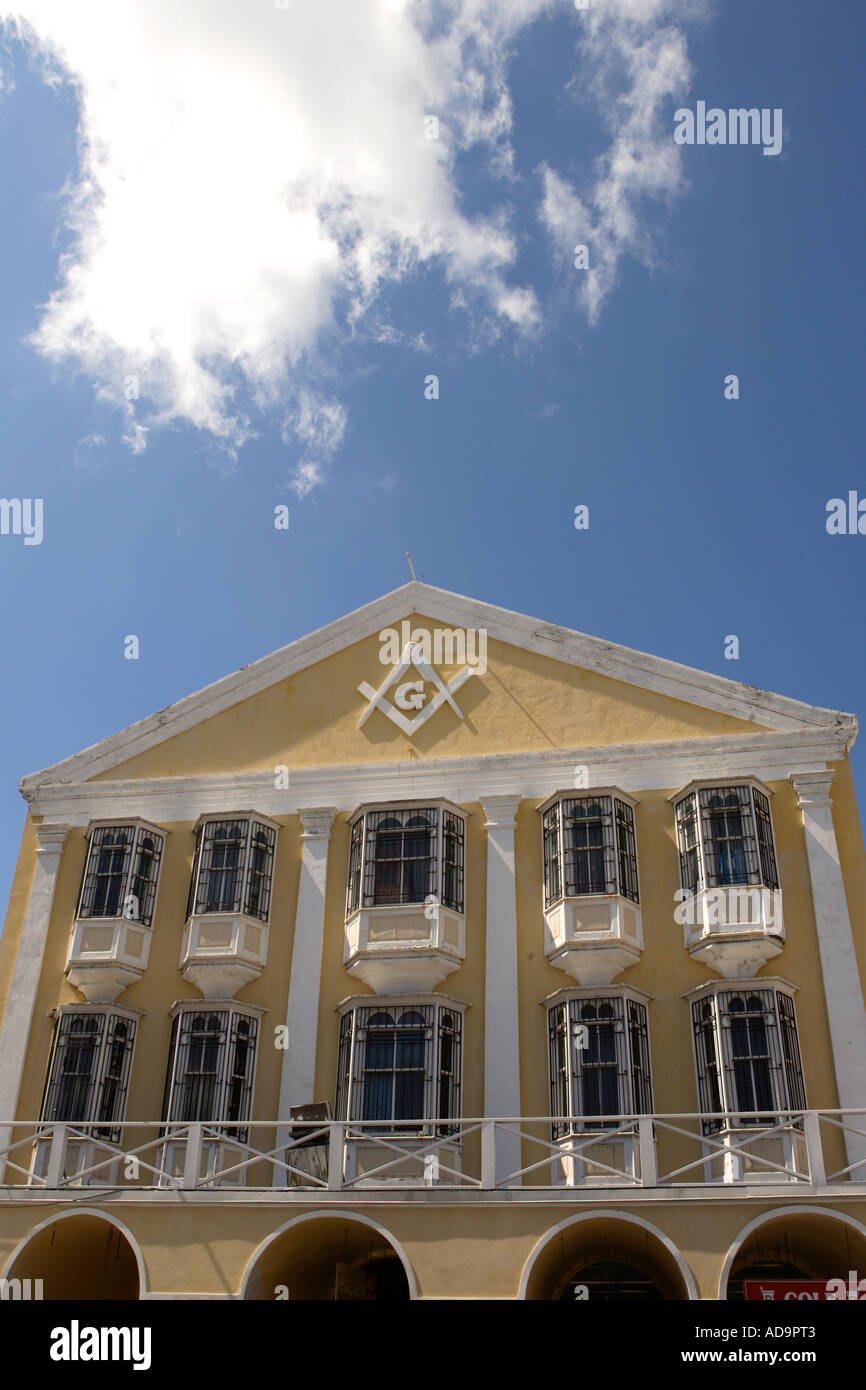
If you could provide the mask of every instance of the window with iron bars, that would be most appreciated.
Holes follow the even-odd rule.
[[[462,913],[464,909],[465,822],[462,816],[440,807],[412,808],[367,811],[354,822],[351,832],[347,894],[347,917],[362,907],[391,905],[420,904],[432,896],[443,906]]]
[[[780,1114],[805,1109],[805,1095],[793,1000],[785,991],[744,987],[739,990],[722,990],[693,1002],[692,1011],[700,1107],[704,1113],[725,1112],[725,1118],[703,1120],[703,1131],[706,1135],[727,1127],[764,1126],[775,1124]],[[770,1112],[762,1118],[743,1115],[747,1111]]]
[[[544,811],[542,819],[545,907],[561,899],[596,894],[618,894],[638,903],[639,897],[633,807],[615,797],[605,795],[560,799]]]
[[[461,1111],[462,1015],[452,1007],[429,1004],[396,1004],[387,998],[380,1003],[352,1009],[341,1018],[336,1117],[347,1121],[391,1121],[391,1130],[385,1125],[371,1127],[370,1134],[391,1132],[430,1133],[430,1121],[459,1118]],[[436,1133],[450,1133],[448,1124],[438,1124]]]
[[[163,1106],[163,1120],[177,1122],[213,1122],[213,1128],[220,1129],[222,1124],[233,1126],[249,1119],[254,1078],[258,1021],[255,1017],[235,1010],[198,1009],[191,1007],[182,1010],[173,1018]],[[234,1127],[224,1130],[228,1137],[246,1143],[247,1129]]]
[[[676,818],[682,887],[690,894],[704,888],[743,885],[762,885],[773,890],[778,889],[779,882],[768,797],[757,788],[747,785],[698,788],[676,804]]]
[[[90,1011],[68,1010],[56,1017],[40,1113],[41,1122],[76,1122],[93,1126],[88,1132],[113,1143],[120,1142],[120,1122],[123,1118],[136,1031],[136,1020],[108,1011]]]
[[[614,1120],[596,1120],[591,1117],[652,1113],[652,1088],[646,1004],[620,995],[607,995],[588,998],[584,997],[558,1003],[549,1010],[551,1113],[565,1122],[553,1125],[554,1140],[573,1132],[616,1128]]]
[[[99,825],[92,830],[84,871],[77,914],[78,918],[109,918],[123,916],[151,925],[164,838],[148,827],[133,825]]]
[[[276,834],[273,828],[252,818],[207,821],[198,827],[186,916],[213,913],[242,913],[262,921],[268,921],[270,904]]]

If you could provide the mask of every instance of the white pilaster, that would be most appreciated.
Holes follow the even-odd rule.
[[[484,1095],[485,1115],[492,1117],[517,1117],[521,1114],[518,1009],[518,978],[515,855],[515,818],[520,798],[516,796],[490,796],[482,800],[488,839],[485,971],[485,1028]],[[496,1134],[496,1181],[520,1167],[521,1146],[519,1136],[500,1129]]]
[[[302,825],[302,854],[286,1020],[288,1046],[283,1056],[278,1118],[288,1118],[290,1107],[310,1102],[314,1099],[315,1073],[328,853],[335,808],[299,808]],[[278,1144],[286,1143],[289,1133],[283,1126],[278,1132]]]
[[[35,827],[38,842],[33,878],[20,936],[0,1038],[0,1121],[15,1117],[43,956],[63,847],[69,832],[69,825],[40,825]],[[0,1151],[11,1141],[12,1126],[0,1124]],[[6,1166],[5,1159],[0,1156],[0,1182]]]
[[[812,772],[789,774],[802,810],[823,979],[840,1108],[866,1107],[866,1017],[829,796],[833,772]],[[866,1161],[866,1138],[845,1135],[849,1163]],[[866,1115],[850,1119],[853,1128],[866,1131]],[[851,1174],[854,1181],[866,1182],[866,1166]]]

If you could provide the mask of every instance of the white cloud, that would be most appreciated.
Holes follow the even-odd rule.
[[[176,6],[137,0],[0,0],[5,39],[22,36],[39,61],[45,81],[74,83],[79,94],[81,167],[69,194],[70,249],[61,260],[58,287],[41,313],[33,341],[45,357],[86,370],[102,398],[124,410],[127,446],[140,453],[152,428],[177,420],[207,431],[232,453],[256,432],[257,412],[275,411],[299,456],[292,484],[301,497],[320,483],[346,428],[345,410],[333,397],[333,344],[353,336],[423,345],[423,328],[382,330],[382,291],[435,262],[446,278],[451,306],[466,313],[469,351],[506,333],[533,334],[541,324],[535,292],[511,275],[518,248],[506,205],[468,216],[454,167],[458,152],[482,141],[507,199],[514,186],[508,63],[522,31],[541,16],[561,9],[562,0],[314,0],[277,10],[269,0],[185,0]],[[634,197],[674,186],[675,151],[665,160],[653,134],[654,112],[684,72],[684,44],[677,30],[645,31],[673,7],[666,0],[604,0],[617,17],[606,23],[590,10],[582,53],[603,90],[624,61],[629,73],[605,167],[592,196],[588,222],[612,252],[586,303],[592,317],[613,280],[619,254],[642,249]],[[550,232],[572,234],[576,195],[549,169],[545,208]],[[133,372],[142,383],[136,407],[123,402],[123,382]],[[425,139],[425,115],[440,118],[439,140]]]
[[[688,90],[691,74],[684,33],[673,23],[705,15],[703,0],[605,0],[595,8],[585,11],[586,35],[580,47],[582,73],[589,74],[589,87],[611,131],[611,145],[598,160],[594,185],[581,197],[567,181],[546,163],[541,166],[543,189],[541,218],[560,252],[570,263],[575,245],[589,246],[589,270],[575,270],[578,297],[591,323],[597,321],[604,300],[617,281],[622,258],[629,254],[652,266],[654,253],[644,202],[647,198],[669,201],[683,190],[682,151],[673,143],[672,128],[661,116],[673,97]]]

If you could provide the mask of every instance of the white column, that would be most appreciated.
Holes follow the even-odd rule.
[[[484,1097],[485,1115],[492,1117],[517,1117],[521,1115],[518,1010],[518,982],[515,847],[515,817],[519,803],[517,796],[491,796],[482,800],[488,838],[485,973],[485,1060]],[[521,1146],[519,1136],[500,1129],[496,1132],[496,1181],[521,1167]]]
[[[796,791],[803,818],[822,971],[840,1108],[866,1107],[866,1016],[829,795],[833,772],[792,773],[789,777]],[[866,1139],[845,1135],[849,1163],[866,1160]],[[866,1115],[850,1118],[853,1128],[866,1131]],[[866,1166],[851,1174],[854,1181],[866,1182]]]
[[[35,829],[38,841],[33,878],[20,936],[0,1038],[0,1122],[15,1117],[45,945],[54,898],[57,878],[63,847],[69,832],[68,825],[36,825]],[[0,1150],[5,1149],[12,1137],[12,1126],[0,1123]],[[6,1165],[5,1158],[0,1157],[0,1182]]]
[[[286,1020],[288,1046],[283,1055],[278,1118],[287,1120],[290,1107],[310,1102],[314,1095],[327,868],[330,836],[336,808],[298,808],[302,824],[302,853]],[[285,1143],[289,1135],[284,1126],[278,1132],[278,1143]]]

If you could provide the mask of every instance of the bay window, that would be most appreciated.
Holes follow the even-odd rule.
[[[433,897],[441,905],[459,913],[464,911],[464,850],[465,822],[461,815],[447,807],[434,805],[373,809],[362,812],[352,824],[347,894],[347,918],[360,908],[422,904]]]
[[[187,917],[214,913],[230,915],[241,914],[266,922],[269,916],[276,831],[272,824],[254,816],[225,819],[206,819],[198,826],[187,908]]]
[[[190,1005],[181,1008],[173,1018],[163,1106],[163,1119],[167,1122],[213,1122],[213,1126],[228,1125],[227,1135],[241,1143],[246,1143],[247,1130],[234,1127],[249,1119],[254,1078],[258,1020],[254,1014],[235,1008],[218,1008]]]
[[[561,796],[543,811],[542,824],[545,908],[559,900],[589,895],[620,895],[635,903],[639,901],[633,806],[614,795],[589,795],[580,797]]]
[[[780,1114],[805,1109],[805,1096],[793,996],[782,986],[766,986],[762,981],[747,983],[738,988],[714,988],[691,1002],[700,1108],[706,1114],[725,1111],[727,1118],[717,1117],[702,1121],[705,1135],[732,1126],[772,1126]],[[740,1112],[768,1111],[762,1118]]]
[[[625,993],[581,995],[558,1002],[548,1010],[551,1102],[551,1115],[561,1121],[552,1127],[555,1140],[571,1132],[616,1128],[616,1121],[612,1117],[652,1112],[652,1090],[646,1003]]]
[[[336,1117],[344,1120],[389,1122],[395,1132],[429,1132],[430,1121],[456,1118],[460,1116],[462,1008],[451,1003],[431,1003],[429,999],[421,1001],[385,998],[376,1003],[348,1008],[341,1018]],[[371,1127],[371,1135],[388,1132],[388,1125]],[[436,1132],[447,1133],[449,1127],[440,1125]]]
[[[136,1031],[136,1019],[132,1015],[105,1009],[63,1008],[56,1017],[40,1114],[40,1121],[78,1123],[90,1126],[90,1132],[116,1144],[120,1139],[120,1122],[123,1118]]]
[[[703,786],[693,789],[675,804],[682,888],[688,892],[732,886],[763,886],[771,890],[778,890],[779,882],[768,798],[756,785],[732,785]]]
[[[92,828],[77,912],[77,919],[126,917],[147,925],[152,922],[164,836],[153,827],[139,822],[123,824],[101,824]]]

